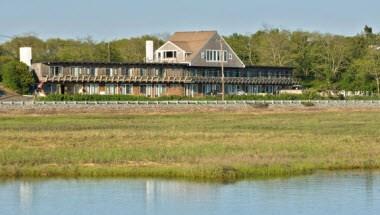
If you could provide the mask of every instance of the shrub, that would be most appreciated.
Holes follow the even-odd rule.
[[[316,105],[312,102],[302,102],[301,104],[306,107],[312,107]]]
[[[7,56],[0,56],[0,83],[2,80],[2,72],[3,68],[2,68],[4,64],[8,63],[8,62],[12,61],[12,58]]]
[[[255,108],[262,109],[269,108],[269,104],[265,103],[261,104],[252,104],[251,106]]]
[[[31,87],[35,82],[32,72],[29,71],[28,66],[23,63],[16,61],[10,61],[2,66],[2,76],[4,85],[9,88],[19,93],[25,94],[29,93]]]
[[[51,94],[45,97],[40,97],[39,100],[44,101],[169,101],[176,100],[206,100],[210,101],[221,100],[221,96],[215,96],[193,97],[179,96],[164,96],[153,98],[143,96],[131,95],[85,95],[77,94],[71,95]],[[339,97],[328,98],[330,97],[322,97],[315,93],[305,93],[307,94],[297,95],[286,94],[276,95],[240,95],[242,96],[234,95],[226,95],[224,100],[315,100],[332,99],[336,100]],[[352,97],[346,99],[361,100],[376,99],[380,99],[379,97]],[[308,105],[310,106],[310,104],[305,104]]]

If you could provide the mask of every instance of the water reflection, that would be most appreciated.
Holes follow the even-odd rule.
[[[377,214],[380,210],[380,172],[338,172],[336,173],[324,173],[308,176],[285,179],[280,179],[256,181],[245,181],[234,184],[195,183],[182,181],[148,180],[125,180],[121,179],[103,180],[58,180],[36,181],[12,181],[0,182],[0,214],[27,214],[60,214],[64,215],[69,214],[148,214],[163,214],[167,215],[174,214],[205,214],[209,215],[216,214],[258,214],[262,215],[269,214],[342,214],[346,215],[353,214]]]
[[[24,214],[30,214],[28,213],[30,210],[32,205],[33,197],[33,184],[29,182],[20,182],[19,184],[20,206],[21,212]]]

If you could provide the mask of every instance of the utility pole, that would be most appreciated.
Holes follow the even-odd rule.
[[[224,79],[224,58],[228,56],[225,56],[225,53],[223,49],[223,39],[221,36],[220,41],[220,54],[221,70],[221,76],[222,92],[222,101],[224,101],[225,94]]]
[[[111,60],[110,53],[110,42],[106,43],[108,44],[108,62],[112,61]]]

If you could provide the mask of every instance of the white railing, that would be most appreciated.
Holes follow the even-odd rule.
[[[224,101],[208,100],[174,100],[170,101],[0,101],[0,106],[28,106],[32,105],[36,106],[41,105],[47,106],[52,105],[112,105],[253,105],[257,104],[280,105],[301,105],[307,103],[312,103],[315,105],[337,105],[341,106],[356,105],[371,105],[380,106],[380,100],[228,100]]]

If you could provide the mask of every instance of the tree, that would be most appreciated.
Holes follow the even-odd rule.
[[[376,49],[370,48],[368,54],[366,58],[368,59],[368,68],[369,74],[373,75],[376,81],[377,95],[380,95],[380,51]]]
[[[13,60],[14,59],[8,56],[1,56],[0,54],[0,83],[2,80],[2,72],[3,68],[2,70],[3,65]]]
[[[254,59],[253,47],[251,43],[251,37],[236,33],[224,38],[231,47],[233,47],[234,52],[235,52],[244,63],[249,65],[253,65]]]
[[[259,46],[258,51],[259,56],[260,60],[260,63],[269,65],[278,66],[284,66],[289,65],[290,61],[290,32],[277,29],[268,29],[263,32],[259,32],[259,40],[257,44]]]
[[[295,68],[295,72],[296,77],[300,78],[303,80],[309,80],[313,78],[312,73],[315,69],[315,64],[317,61],[317,55],[314,48],[313,35],[308,33],[304,32],[297,31],[299,32],[293,32],[290,39],[291,43],[291,63]]]
[[[18,58],[19,54],[19,48],[25,46],[29,47],[33,47],[33,61],[42,61],[46,55],[46,47],[44,41],[32,35],[28,35],[24,36],[16,37],[9,41],[3,44],[2,46],[5,52],[7,52],[11,57]]]
[[[145,42],[148,40],[153,40],[154,42],[155,49],[158,49],[164,42],[158,38],[154,36],[145,35],[145,36],[129,38],[130,39],[125,39],[117,40],[112,42],[112,47],[119,53],[122,58],[122,61],[127,62],[144,62],[145,58]]]
[[[364,30],[364,34],[367,35],[372,35],[373,34],[373,30],[372,27],[367,26],[369,25],[365,25]]]
[[[353,65],[356,69],[358,75],[359,74],[366,75],[372,77],[372,80],[375,80],[376,84],[376,89],[377,95],[380,95],[380,51],[371,47],[370,46],[367,50],[367,54],[362,58],[354,61]],[[369,84],[363,84],[364,86]]]
[[[344,71],[349,62],[348,56],[349,50],[347,46],[346,40],[343,36],[339,36],[328,35],[324,37],[319,42],[321,48],[318,52],[320,53],[320,59],[322,60],[320,64],[320,68],[323,73],[322,73],[328,87],[331,88],[333,83],[339,79],[339,75]]]
[[[25,94],[29,93],[31,87],[35,82],[32,72],[30,72],[28,67],[26,64],[16,61],[11,61],[3,65],[3,82],[5,86],[19,93]]]

